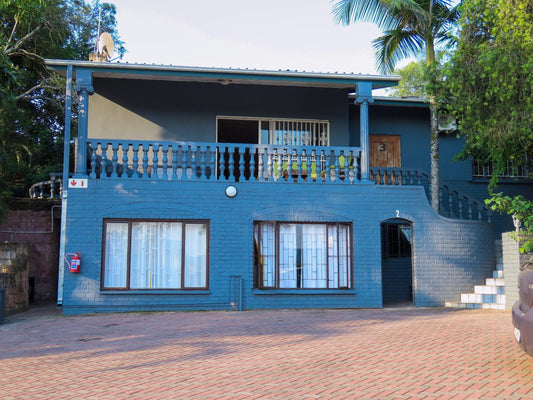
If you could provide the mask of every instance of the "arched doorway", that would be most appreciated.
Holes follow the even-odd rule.
[[[412,222],[401,219],[390,219],[381,223],[382,270],[382,293],[383,305],[387,306],[413,302],[413,275],[412,252]]]

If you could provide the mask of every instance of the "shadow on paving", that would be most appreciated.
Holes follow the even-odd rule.
[[[0,359],[68,354],[70,360],[82,359],[88,356],[100,356],[123,352],[151,351],[178,344],[183,351],[178,355],[169,354],[165,362],[206,359],[244,351],[256,351],[269,344],[269,338],[279,337],[283,346],[292,346],[316,340],[356,333],[364,334],[376,331],[376,325],[384,325],[379,331],[388,332],[397,321],[407,322],[412,319],[419,325],[425,321],[451,317],[450,313],[461,312],[452,309],[436,308],[395,308],[391,309],[293,310],[268,310],[236,312],[182,312],[99,314],[76,316],[63,316],[52,310],[48,315],[45,311],[24,313],[9,318],[7,324],[0,325],[0,334],[3,346],[0,350]],[[151,365],[140,362],[135,367]],[[468,318],[468,311],[461,311]]]

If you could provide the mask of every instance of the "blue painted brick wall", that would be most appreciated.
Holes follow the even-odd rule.
[[[476,221],[460,221],[443,218],[432,210],[421,187],[327,184],[262,183],[256,182],[234,183],[240,193],[234,199],[227,198],[223,192],[228,182],[150,181],[115,179],[89,180],[88,189],[69,189],[66,252],[82,252],[81,274],[65,273],[63,307],[64,313],[108,312],[113,311],[199,309],[231,310],[230,276],[238,275],[243,278],[243,309],[320,307],[339,308],[382,307],[380,223],[397,215],[413,223],[413,280],[415,306],[442,306],[446,300],[457,299],[460,292],[470,290],[474,284],[481,284],[494,267],[494,235],[490,224]],[[105,292],[100,290],[103,218],[204,219],[210,220],[209,290],[178,292]],[[263,291],[253,288],[253,224],[255,220],[330,222],[353,222],[353,289],[341,291]]]

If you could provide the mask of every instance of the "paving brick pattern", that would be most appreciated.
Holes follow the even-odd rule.
[[[533,399],[533,359],[522,353],[514,341],[511,317],[508,311],[429,309],[408,308],[375,310],[297,310],[218,312],[137,313],[79,316],[44,316],[16,320],[0,326],[0,398],[7,399],[348,399]]]

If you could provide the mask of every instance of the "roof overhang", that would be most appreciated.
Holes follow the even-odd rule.
[[[389,97],[376,96],[374,99],[374,105],[393,106],[404,106],[425,108],[429,108],[429,101],[427,98],[417,97]]]
[[[283,86],[317,87],[353,90],[354,86],[364,82],[371,83],[373,89],[380,89],[398,85],[400,76],[394,75],[387,76],[381,75],[369,75],[346,73],[329,73],[286,70],[271,71],[267,70],[195,67],[137,64],[96,62],[47,59],[46,63],[49,68],[61,74],[66,75],[67,66],[73,65],[74,75],[78,69],[91,70],[94,78],[128,79],[217,83],[224,85],[233,84],[255,84],[260,85]]]

